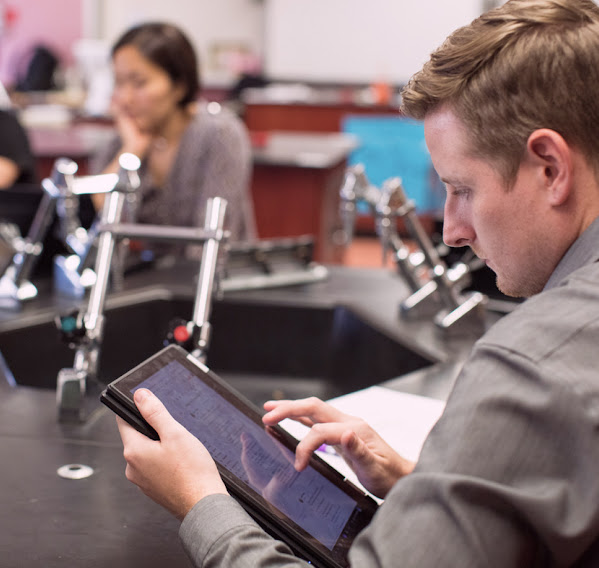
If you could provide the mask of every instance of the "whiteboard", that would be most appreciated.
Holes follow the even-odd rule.
[[[467,24],[482,12],[482,0],[422,0],[415,2],[404,0],[265,0],[265,73],[271,79],[339,83],[367,83],[382,80],[395,84],[404,84],[414,72],[418,71],[430,54],[454,29]]]
[[[206,84],[215,84],[235,80],[227,70],[214,69],[211,60],[212,49],[222,44],[241,45],[256,53],[262,53],[263,6],[254,0],[171,0],[167,3],[163,0],[101,0],[102,38],[108,41],[110,45],[129,27],[145,21],[167,21],[178,25],[189,37],[198,52],[202,77]]]

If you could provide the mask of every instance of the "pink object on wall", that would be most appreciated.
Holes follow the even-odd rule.
[[[82,30],[82,0],[0,0],[0,15],[4,21],[4,25],[0,27],[0,80],[8,87],[13,85],[28,63],[28,56],[35,45],[42,44],[52,50],[59,58],[61,68],[73,63],[72,46],[75,41],[81,38]],[[3,17],[8,14],[10,18]]]

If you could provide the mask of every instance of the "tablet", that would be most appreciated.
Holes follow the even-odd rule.
[[[347,552],[356,535],[369,523],[378,506],[375,501],[346,479],[335,469],[315,455],[306,470],[298,473],[294,468],[294,451],[298,441],[279,426],[267,427],[261,422],[262,412],[204,365],[179,346],[170,345],[107,386],[101,396],[101,401],[141,432],[153,439],[158,439],[157,433],[141,417],[133,401],[133,393],[139,388],[147,388],[160,398],[173,417],[182,424],[204,444],[214,459],[228,491],[267,532],[287,543],[297,555],[319,566],[335,568],[347,566]]]

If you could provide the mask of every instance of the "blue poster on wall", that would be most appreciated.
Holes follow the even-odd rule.
[[[380,187],[386,179],[400,177],[407,195],[414,201],[418,212],[431,212],[443,209],[444,195],[444,188],[432,166],[429,153],[424,138],[424,127],[422,122],[411,120],[397,116],[379,115],[348,115],[343,122],[342,131],[355,135],[358,139],[359,146],[351,154],[348,161],[350,165],[362,164],[369,181],[374,185]]]

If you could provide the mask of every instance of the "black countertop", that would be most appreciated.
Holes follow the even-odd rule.
[[[178,522],[151,501],[125,479],[121,444],[112,414],[99,403],[94,388],[89,395],[89,419],[83,424],[59,424],[56,419],[55,391],[47,389],[11,385],[3,379],[0,383],[0,446],[1,450],[0,487],[0,563],[4,568],[72,566],[124,568],[132,566],[161,567],[190,566],[177,540]],[[461,337],[443,337],[429,320],[406,322],[397,318],[398,302],[407,296],[407,290],[397,276],[386,270],[329,267],[329,278],[320,282],[283,288],[227,293],[227,297],[246,301],[301,306],[344,305],[389,336],[399,339],[437,364],[386,383],[392,388],[443,398],[448,392],[461,363],[479,332],[467,330]],[[126,279],[124,292],[109,295],[108,304],[122,302],[127,296],[144,294],[149,290],[163,289],[189,295],[192,291],[196,265],[186,264],[133,274]],[[57,299],[42,284],[40,296],[24,306],[19,313],[0,311],[0,333],[47,319],[73,302]],[[95,474],[85,479],[73,480],[60,477],[56,470],[67,464],[83,464],[92,467]],[[24,349],[23,357],[35,356],[34,345]]]

